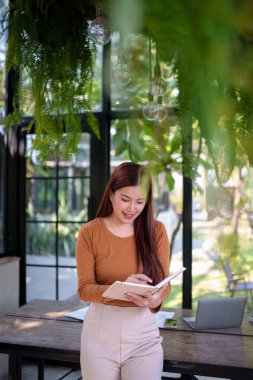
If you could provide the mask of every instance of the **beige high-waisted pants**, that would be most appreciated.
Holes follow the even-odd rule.
[[[84,320],[81,341],[81,368],[83,380],[160,380],[163,366],[163,352],[161,344],[162,338],[160,337],[159,330],[156,325],[155,314],[152,314],[148,308],[134,307],[118,307],[105,305],[98,303],[91,303],[89,310]]]

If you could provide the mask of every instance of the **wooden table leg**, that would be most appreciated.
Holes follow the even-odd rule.
[[[44,360],[42,359],[40,359],[38,365],[38,380],[44,380]]]
[[[22,357],[18,355],[10,354],[9,357],[9,374],[8,379],[11,380],[21,380],[22,378]]]

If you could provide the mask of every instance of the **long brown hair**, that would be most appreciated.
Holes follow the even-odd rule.
[[[143,185],[147,195],[144,209],[134,222],[134,231],[137,254],[137,270],[138,272],[143,265],[143,272],[148,276],[152,278],[154,284],[160,281],[161,277],[164,277],[164,272],[158,255],[156,242],[157,242],[155,227],[152,179],[148,168],[139,164],[129,162],[125,162],[118,166],[111,175],[104,193],[103,197],[96,215],[96,217],[106,217],[112,214],[113,211],[110,199],[110,194],[124,187]]]

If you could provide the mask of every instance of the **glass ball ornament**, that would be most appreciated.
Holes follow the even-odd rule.
[[[161,104],[157,104],[154,110],[154,120],[157,121],[162,121],[166,119],[168,115],[168,111],[167,108],[166,108]]]
[[[151,80],[149,84],[149,92],[154,96],[163,96],[166,94],[167,90],[167,84],[160,76],[156,76],[156,74]]]
[[[111,40],[112,33],[108,26],[108,23],[106,19],[102,16],[98,16],[94,20],[90,22],[88,29],[88,34],[90,38],[95,44],[100,45],[104,45],[110,42]]]
[[[113,67],[113,77],[116,83],[121,86],[126,86],[131,81],[131,77],[130,70],[128,64],[124,63],[119,63]]]
[[[145,119],[150,121],[155,120],[156,113],[156,109],[157,105],[152,102],[148,102],[143,108],[143,115]]]

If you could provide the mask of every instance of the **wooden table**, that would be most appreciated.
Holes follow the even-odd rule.
[[[86,305],[80,301],[80,303],[63,301],[39,300],[35,300],[17,309],[0,319],[0,352],[9,354],[9,368],[10,380],[21,380],[21,360],[23,356],[40,359],[38,369],[38,380],[44,380],[44,360],[47,359],[79,364],[80,358],[80,340],[82,327],[82,323],[75,319],[63,316],[68,312],[73,311]]]
[[[222,377],[240,380],[253,380],[253,325],[248,321],[248,317],[246,313],[241,329],[230,329],[203,331],[194,331],[182,320],[182,316],[189,315],[194,315],[195,311],[189,310],[174,310],[178,319],[178,329],[162,330],[164,355],[164,371],[178,373]],[[20,361],[22,356],[28,356],[43,359],[53,359],[78,364],[80,356],[80,340],[82,325],[80,321],[64,316],[67,312],[84,306],[84,303],[75,304],[64,301],[35,300],[0,319],[0,352],[9,354],[11,366],[10,374],[12,380],[20,380]],[[43,371],[39,371],[39,379],[43,380]]]

